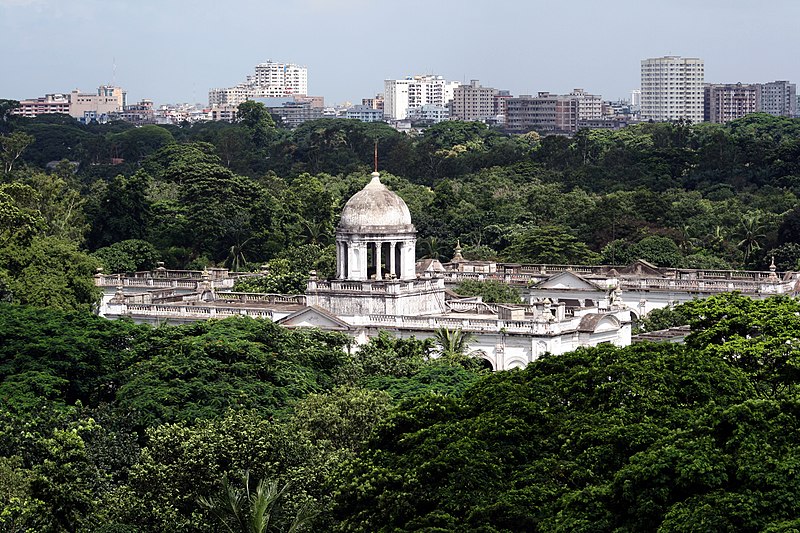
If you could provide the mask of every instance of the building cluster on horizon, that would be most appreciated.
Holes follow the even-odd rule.
[[[202,121],[235,121],[240,103],[251,101],[262,103],[283,127],[294,128],[307,121],[323,118],[342,118],[367,122],[387,122],[400,131],[410,131],[447,120],[478,121],[500,127],[511,133],[537,132],[541,134],[571,135],[582,129],[617,129],[642,121],[678,121],[724,123],[757,112],[793,117],[798,115],[796,84],[781,80],[764,83],[706,83],[703,58],[665,56],[641,60],[641,87],[631,91],[629,99],[610,101],[578,87],[568,94],[554,94],[546,91],[515,96],[509,91],[481,85],[477,78],[465,83],[447,80],[438,74],[423,74],[383,80],[383,93],[361,100],[360,104],[347,103],[326,107],[323,96],[308,96],[308,67],[272,61],[258,64],[244,82],[231,87],[210,89],[208,104],[186,104],[154,106],[150,99],[127,105],[125,90],[104,84],[94,93],[55,93],[23,101],[13,113],[28,117],[51,113],[66,113],[83,122],[123,120],[138,124],[173,124]]]
[[[737,83],[733,84],[705,83],[703,59],[675,56],[643,59],[641,63],[641,120],[664,121],[687,120],[694,123],[701,122],[723,123],[740,118],[752,113],[761,112],[777,116],[795,117],[797,113],[797,102],[796,85],[787,81],[776,81],[765,83]]]

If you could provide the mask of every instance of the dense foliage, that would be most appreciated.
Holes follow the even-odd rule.
[[[686,345],[640,344],[625,348],[603,346],[540,359],[523,370],[490,374],[459,362],[452,342],[403,340],[383,334],[355,352],[342,334],[283,329],[269,322],[243,318],[158,328],[104,320],[85,311],[59,311],[4,304],[0,308],[0,526],[5,531],[218,531],[226,517],[213,507],[226,494],[243,494],[242,475],[247,474],[252,495],[275,486],[269,519],[280,526],[302,516],[309,531],[684,531],[697,530],[734,531],[791,530],[800,511],[796,470],[800,447],[795,436],[800,429],[800,302],[785,297],[758,301],[731,294],[683,305],[680,311],[693,328]]]
[[[401,340],[382,333],[358,350],[341,334],[284,329],[268,322],[241,318],[155,328],[93,316],[99,294],[91,275],[151,268],[159,260],[171,268],[201,268],[212,264],[264,273],[238,282],[238,291],[301,292],[311,271],[324,278],[333,274],[333,231],[343,202],[367,183],[375,140],[379,144],[382,180],[406,200],[419,233],[419,257],[447,259],[459,241],[467,259],[563,263],[625,263],[640,258],[660,265],[697,268],[766,267],[773,256],[779,271],[800,267],[800,121],[756,114],[726,125],[642,124],[617,131],[582,131],[573,137],[509,136],[480,124],[455,122],[436,125],[417,136],[402,135],[386,125],[326,119],[284,131],[256,104],[244,106],[240,123],[134,127],[124,123],[82,125],[65,116],[8,117],[13,102],[0,100],[0,531],[212,532],[233,521],[218,512],[225,496],[260,495],[241,507],[241,516],[268,518],[278,528],[312,516],[308,531],[788,531],[800,528],[797,478],[800,387],[800,303],[787,297],[758,301],[731,294],[649,316],[645,330],[689,322],[693,330],[685,345],[602,346],[538,360],[523,371],[488,374],[471,353],[466,332],[441,330],[430,340]],[[495,284],[466,284],[458,290],[499,302],[517,302],[519,296]]]

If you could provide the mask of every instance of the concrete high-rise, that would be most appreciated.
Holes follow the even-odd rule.
[[[455,88],[453,97],[451,118],[458,120],[471,121],[482,121],[496,117],[495,108],[494,95],[498,93],[496,89],[489,87],[484,87],[479,84],[478,80],[471,80],[470,85],[460,85]]]
[[[391,120],[403,120],[408,118],[409,109],[430,105],[444,107],[453,99],[455,89],[459,86],[459,82],[448,82],[442,76],[428,75],[424,75],[395,80],[384,80],[384,117]]]
[[[775,81],[759,85],[759,111],[778,116],[794,117],[797,113],[797,104],[796,85],[787,81]]]
[[[307,67],[291,64],[270,61],[255,66],[255,74],[247,77],[246,81],[232,87],[222,88],[214,88],[209,90],[209,106],[237,106],[245,101],[257,98],[284,98],[289,96],[308,95]]]
[[[694,123],[703,121],[704,83],[704,63],[702,59],[673,56],[658,57],[641,60],[641,120],[665,121],[688,120]]]
[[[705,84],[704,91],[704,121],[716,123],[725,123],[745,116],[758,110],[759,106],[759,85],[738,83],[734,84]]]

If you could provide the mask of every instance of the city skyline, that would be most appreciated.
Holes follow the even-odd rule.
[[[705,59],[707,83],[746,83],[798,78],[797,64],[792,55],[800,40],[793,27],[800,15],[800,5],[788,0],[773,1],[768,17],[761,6],[711,0],[698,7],[687,0],[672,0],[653,7],[626,0],[599,3],[584,1],[572,2],[568,13],[542,1],[505,3],[503,10],[485,8],[485,3],[444,1],[434,4],[411,0],[401,7],[358,0],[308,0],[268,7],[254,0],[241,1],[224,11],[208,0],[198,0],[190,8],[144,0],[133,6],[121,0],[81,0],[67,4],[53,0],[0,0],[0,43],[8,52],[0,60],[0,98],[20,99],[113,83],[127,89],[130,102],[149,97],[157,103],[206,102],[209,88],[236,85],[259,63],[270,60],[307,65],[309,94],[325,96],[326,104],[358,101],[383,91],[384,80],[419,74],[436,74],[452,81],[480,80],[481,85],[510,90],[515,95],[546,91],[564,95],[578,86],[607,99],[627,98],[638,85],[641,59],[672,54]]]

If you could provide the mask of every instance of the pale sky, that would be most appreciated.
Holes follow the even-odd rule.
[[[243,81],[257,63],[271,60],[308,66],[309,94],[325,96],[326,106],[349,101],[356,103],[383,90],[383,79],[430,73],[454,80],[480,79],[482,85],[509,90],[515,95],[548,91],[562,94],[579,87],[610,100],[625,97],[639,85],[640,59],[665,55],[679,55],[704,58],[706,82],[763,82],[781,79],[800,82],[800,0],[753,2],[749,0],[505,0],[406,0],[402,2],[351,0],[0,0],[0,98],[24,99],[78,88],[89,93],[101,84],[114,82],[127,90],[130,103],[146,97],[158,103],[207,102],[208,88],[231,86]]]

